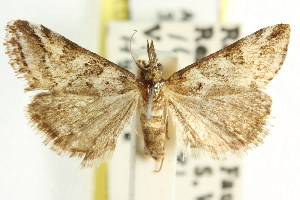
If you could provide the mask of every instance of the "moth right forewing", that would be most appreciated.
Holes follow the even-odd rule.
[[[174,91],[183,94],[200,96],[208,90],[218,88],[230,89],[239,88],[264,88],[268,83],[277,73],[283,63],[286,56],[289,40],[290,26],[286,24],[278,24],[260,30],[242,39],[215,53],[208,56],[185,68],[177,72],[170,77],[167,82],[168,87]]]

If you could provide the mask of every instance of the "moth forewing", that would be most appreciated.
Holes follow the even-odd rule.
[[[225,48],[198,61],[177,72],[169,78],[166,83],[169,87],[176,90],[176,86],[187,85],[198,85],[198,86],[205,89],[205,87],[213,89],[223,87],[236,88],[241,87],[264,88],[267,84],[278,72],[283,63],[286,56],[290,32],[290,26],[287,24],[277,24],[279,25],[270,26],[260,30],[232,44]],[[189,93],[187,90],[199,92],[200,90],[186,87],[185,91]],[[192,97],[195,94],[191,93]],[[201,81],[196,79],[201,79]]]

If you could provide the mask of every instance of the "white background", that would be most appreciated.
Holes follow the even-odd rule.
[[[299,21],[300,17],[300,2],[295,0],[234,0],[229,8],[233,12],[229,12],[229,20],[240,20],[243,24],[245,35],[266,26],[279,23],[287,23],[291,25],[291,38],[287,58],[282,68],[277,76],[271,83],[267,90],[273,99],[272,114],[275,118],[269,121],[274,125],[270,129],[270,134],[265,140],[265,144],[253,150],[249,151],[248,156],[245,157],[244,168],[245,186],[244,184],[245,194],[245,199],[250,200],[296,200],[300,199],[299,189],[300,190],[300,129],[300,58],[299,54],[300,50],[300,25]]]
[[[244,190],[246,200],[294,200],[299,199],[300,179],[299,171],[300,167],[300,113],[300,58],[299,54],[300,40],[300,5],[298,0],[231,0],[228,15],[227,21],[242,22],[244,30],[244,36],[266,26],[279,23],[291,23],[291,39],[287,59],[276,78],[272,81],[267,91],[273,98],[272,114],[275,118],[270,120],[273,125],[270,129],[270,134],[265,140],[265,144],[249,152],[245,159],[244,170],[245,183]],[[4,48],[0,44],[0,178],[0,199],[24,199],[28,200],[43,199],[92,199],[93,183],[92,170],[80,170],[79,161],[58,156],[43,145],[40,137],[35,135],[24,115],[24,108],[30,101],[30,95],[23,92],[24,86],[24,81],[17,79],[11,67],[7,64],[8,59],[4,52]],[[95,0],[51,0],[46,1],[40,0],[0,0],[0,43],[4,43],[4,26],[10,19],[24,19],[42,24],[63,35],[89,50],[96,51],[98,43],[98,20],[99,2]]]

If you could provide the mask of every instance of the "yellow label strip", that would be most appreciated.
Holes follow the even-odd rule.
[[[100,12],[101,22],[100,26],[101,30],[100,49],[100,54],[101,56],[106,57],[106,42],[107,28],[107,24],[109,21],[118,20],[127,20],[129,15],[128,14],[128,4],[127,0],[100,0],[101,2],[101,7]],[[107,176],[108,168],[108,164],[104,163],[100,167],[96,169],[95,174],[95,187],[94,200],[108,200],[108,180]]]
[[[226,23],[227,22],[227,18],[228,6],[229,0],[219,0],[221,1],[220,4],[221,4],[220,7],[220,18],[222,19],[220,19],[222,23]]]
[[[100,48],[100,55],[105,57],[106,51],[105,52],[106,46],[107,25],[108,21],[125,20],[129,19],[128,4],[127,0],[99,0],[102,2],[101,5],[101,16],[100,14],[101,20],[101,38],[100,43],[101,41]]]
[[[101,0],[101,7],[100,12],[101,22],[100,26],[101,30],[100,49],[100,55],[106,58],[106,44],[107,28],[107,24],[109,21],[120,20],[127,20],[129,17],[128,4],[128,0]],[[108,181],[107,175],[108,169],[108,164],[104,163],[100,167],[96,169],[95,176],[95,187],[94,200],[108,200],[108,185],[107,181]],[[226,17],[228,9],[228,0],[221,0],[220,11],[221,22],[226,22]]]

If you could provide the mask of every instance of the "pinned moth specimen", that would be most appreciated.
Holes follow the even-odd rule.
[[[110,159],[114,151],[118,137],[129,122],[140,104],[140,118],[145,144],[145,153],[158,161],[164,160],[165,152],[165,146],[167,138],[167,121],[170,116],[176,127],[178,137],[185,147],[194,150],[202,149],[207,152],[213,157],[218,158],[228,153],[236,153],[240,154],[261,143],[268,132],[265,127],[271,106],[271,98],[261,90],[271,81],[278,72],[283,63],[286,56],[289,40],[290,26],[286,24],[278,24],[261,29],[223,49],[196,62],[175,73],[169,78],[165,80],[162,75],[163,66],[158,61],[153,42],[147,43],[148,61],[135,61],[141,71],[141,75],[139,79],[132,73],[121,67],[81,47],[62,36],[41,25],[37,25],[21,20],[16,20],[8,23],[5,43],[11,65],[19,77],[24,78],[28,84],[26,91],[43,90],[33,98],[28,108],[30,120],[45,137],[45,143],[50,145],[55,152],[81,157],[83,167],[95,166]]]

